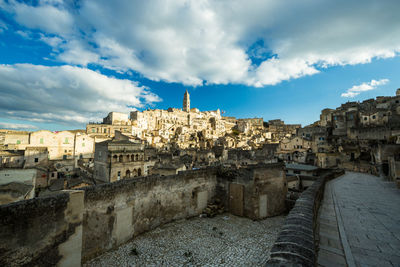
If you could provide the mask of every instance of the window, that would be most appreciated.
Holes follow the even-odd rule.
[[[368,120],[367,119],[367,117],[364,117],[364,121]]]
[[[92,133],[95,133],[95,128],[92,128]]]
[[[54,177],[54,173],[53,174],[52,172],[51,177]]]
[[[67,144],[68,144],[68,138],[66,136],[64,143]]]
[[[82,143],[82,147],[85,147],[85,143]]]
[[[373,114],[372,119],[376,119],[376,116],[374,115]]]
[[[34,161],[36,164],[38,162],[38,158],[35,158]]]
[[[17,139],[16,144],[21,144],[21,142],[22,141],[18,140]]]
[[[65,153],[67,153],[67,150],[64,150]]]
[[[40,138],[40,144],[43,144],[44,143],[44,139],[42,138]]]
[[[294,170],[294,172],[293,170],[294,174],[300,174],[302,173],[298,170]]]

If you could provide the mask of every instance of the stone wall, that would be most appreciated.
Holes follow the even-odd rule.
[[[316,249],[315,236],[319,206],[323,197],[325,184],[327,180],[332,179],[345,173],[340,169],[338,171],[330,171],[322,175],[305,191],[301,195],[287,217],[279,235],[274,245],[271,250],[270,259],[267,264],[267,266],[316,266]]]
[[[56,264],[60,266],[79,266],[81,263],[82,229],[83,191],[63,191],[63,193],[53,196],[22,201],[0,206],[0,266],[55,266]]]
[[[280,214],[286,209],[285,205],[285,201],[287,190],[286,176],[283,163],[276,163],[274,164],[263,164],[235,170],[229,169],[224,171],[220,171],[218,177],[218,197],[224,202],[224,206],[231,212],[231,209],[229,201],[231,197],[229,194],[229,187],[232,183],[242,185],[244,188],[243,200],[244,204],[243,212],[243,216],[253,219],[259,219]],[[266,212],[260,211],[260,206],[263,206],[263,201],[266,201]]]
[[[234,184],[243,190],[239,203],[244,211],[242,216],[257,219],[280,214],[285,211],[285,199],[287,188],[283,163],[258,165],[236,170],[223,170],[216,167],[182,172],[176,175],[166,176],[151,176],[126,179],[117,182],[88,187],[73,191],[68,191],[49,197],[22,201],[0,207],[0,266],[27,265],[62,265],[77,266],[81,263],[116,247],[140,234],[172,221],[200,215],[210,202],[214,202],[217,198],[224,203],[226,211],[232,211],[230,185]]]
[[[200,214],[207,204],[214,197],[217,180],[214,168],[196,171],[188,171],[174,176],[152,176],[123,180],[118,182],[85,188],[85,201],[83,231],[83,246],[82,255],[84,259],[90,259],[125,242],[141,233],[155,228],[162,224],[175,220],[194,216]]]

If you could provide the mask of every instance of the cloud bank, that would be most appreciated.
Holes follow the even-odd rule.
[[[22,130],[33,129],[37,129],[37,127],[33,125],[27,124],[14,123],[10,123],[0,122],[0,129],[7,129]]]
[[[52,67],[27,64],[17,64],[15,65],[0,65],[0,117],[5,117],[36,122],[67,123],[86,123],[90,121],[97,121],[110,111],[129,112],[134,107],[141,107],[145,104],[149,104],[160,101],[159,97],[148,91],[148,88],[139,85],[133,81],[113,78],[85,68],[70,66],[56,66]]]
[[[365,82],[359,85],[355,85],[347,90],[346,92],[341,94],[342,97],[347,97],[352,98],[358,95],[363,92],[367,91],[374,90],[379,86],[387,84],[390,81],[387,79],[382,79],[378,80],[372,80],[369,82]]]
[[[54,48],[53,58],[64,63],[85,67],[89,64],[96,64],[102,67],[121,72],[136,71],[150,80],[182,83],[186,85],[219,84],[242,84],[260,87],[315,74],[331,66],[369,63],[373,58],[387,58],[396,56],[400,51],[400,6],[397,0],[377,1],[373,0],[357,1],[340,0],[336,1],[320,0],[299,1],[295,0],[282,1],[278,0],[224,0],[218,1],[196,0],[163,0],[135,1],[82,0],[78,2],[72,1],[39,1],[38,5],[33,6],[18,2],[2,5],[14,18],[17,23],[27,28],[43,31],[42,40]]]

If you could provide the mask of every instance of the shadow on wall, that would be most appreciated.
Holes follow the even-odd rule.
[[[217,197],[225,202],[227,211],[238,212],[247,217],[258,219],[283,213],[285,209],[285,198],[287,189],[283,164],[269,164],[260,166],[252,166],[245,169],[228,171],[213,167],[194,171],[188,171],[170,176],[152,176],[127,179],[117,182],[88,187],[75,191],[64,191],[58,195],[18,202],[0,206],[0,265],[7,266],[16,262],[30,265],[43,264],[43,260],[51,261],[51,264],[68,265],[81,263],[118,246],[143,232],[147,231],[174,220],[196,216],[202,213],[207,204]]]

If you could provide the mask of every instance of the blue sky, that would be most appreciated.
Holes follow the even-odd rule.
[[[334,108],[347,101],[360,101],[382,95],[393,95],[400,86],[400,21],[398,17],[400,6],[396,1],[349,1],[277,1],[273,0],[263,1],[197,1],[122,1],[90,0],[74,1],[48,0],[20,2],[0,0],[0,128],[57,130],[83,128],[88,121],[100,121],[110,111],[128,112],[133,109],[181,107],[184,90],[189,89],[192,106],[204,110],[222,109],[226,116],[244,117],[262,117],[267,120],[279,118],[288,123],[299,123],[306,125],[318,120],[320,111],[325,107]]]

